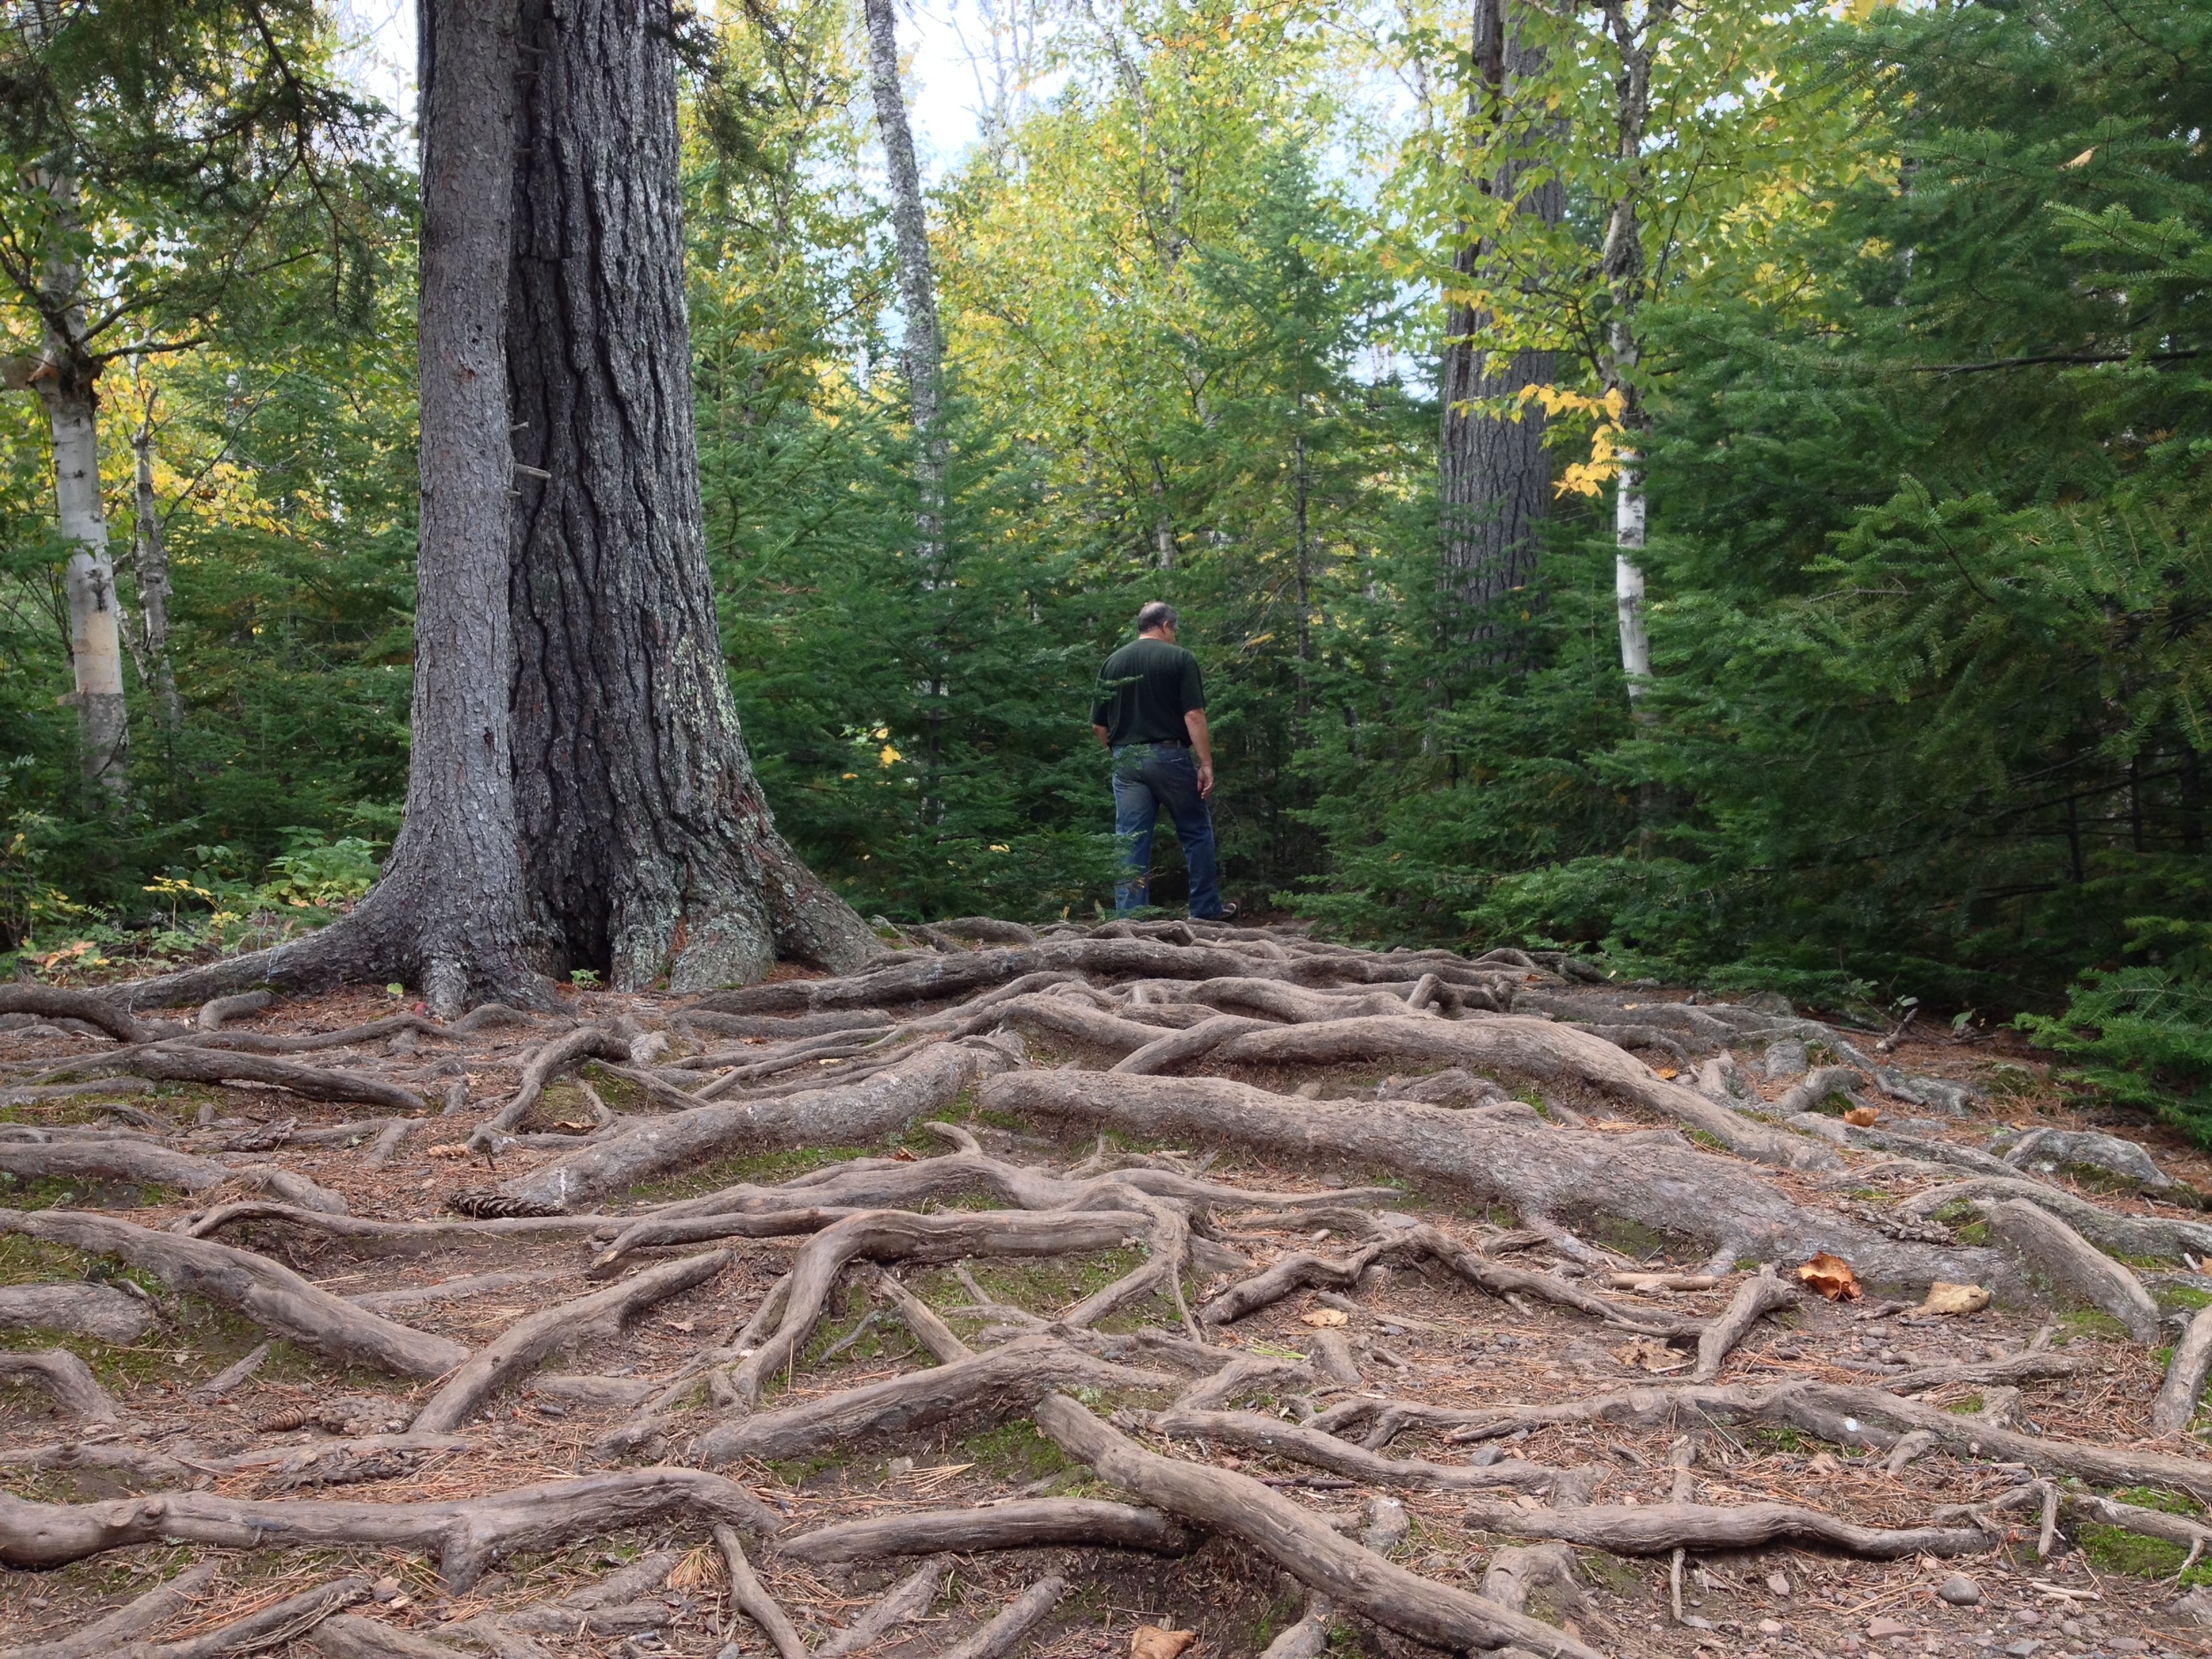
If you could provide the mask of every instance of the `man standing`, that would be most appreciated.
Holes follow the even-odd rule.
[[[1189,872],[1188,914],[1194,919],[1230,920],[1238,908],[1225,905],[1219,895],[1214,833],[1207,802],[1215,782],[1201,672],[1194,656],[1176,643],[1178,612],[1163,602],[1143,605],[1137,618],[1138,639],[1112,653],[1102,668],[1092,713],[1094,732],[1111,754],[1117,834],[1123,843],[1125,874],[1117,885],[1117,912],[1124,913],[1148,904],[1151,842],[1159,811],[1164,806],[1174,824]]]

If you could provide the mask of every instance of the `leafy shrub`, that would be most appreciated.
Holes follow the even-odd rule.
[[[2065,1078],[2123,1103],[2145,1108],[2212,1145],[2212,924],[2162,917],[2130,918],[2129,955],[2143,956],[2141,963],[2085,972],[2063,1014],[2055,1017],[2023,1015],[2018,1023],[2039,1044],[2080,1062]]]

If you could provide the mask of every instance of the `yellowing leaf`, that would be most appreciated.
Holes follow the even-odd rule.
[[[1189,1631],[1171,1631],[1149,1624],[1141,1624],[1133,1632],[1130,1647],[1131,1659],[1176,1659],[1197,1641],[1196,1632]]]
[[[1341,1310],[1324,1308],[1312,1310],[1302,1316],[1302,1322],[1310,1327],[1318,1329],[1347,1326],[1349,1317]]]

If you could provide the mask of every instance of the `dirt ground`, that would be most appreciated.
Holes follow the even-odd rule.
[[[634,1412],[638,1394],[745,1323],[804,1239],[729,1240],[730,1267],[498,1392],[464,1430],[466,1449],[328,1459],[318,1449],[404,1426],[435,1387],[331,1362],[282,1339],[254,1372],[211,1396],[204,1386],[265,1339],[240,1315],[79,1251],[0,1233],[0,1285],[130,1279],[150,1293],[154,1323],[134,1341],[0,1327],[0,1347],[75,1353],[122,1409],[115,1427],[88,1432],[41,1392],[0,1384],[0,1463],[14,1498],[75,1504],[145,1491],[137,1475],[58,1459],[54,1447],[105,1440],[162,1453],[193,1470],[188,1488],[232,1496],[411,1502],[486,1494],[603,1468],[593,1443]],[[1991,1553],[1878,1562],[1789,1548],[1688,1555],[1673,1607],[1669,1560],[1579,1550],[1581,1586],[1538,1612],[1605,1653],[1625,1655],[2212,1654],[2212,1633],[2173,1605],[2206,1567],[2182,1568],[2180,1547],[2069,1523],[2042,1560],[2031,1508]],[[357,1572],[378,1583],[356,1612],[418,1634],[558,1601],[657,1550],[680,1554],[621,1617],[529,1633],[549,1653],[647,1659],[772,1651],[757,1625],[732,1613],[726,1570],[703,1528],[680,1523],[510,1557],[463,1594],[449,1594],[431,1555],[388,1548],[282,1549],[146,1543],[0,1578],[0,1645],[57,1640],[194,1563],[213,1563],[212,1584],[141,1642],[184,1644],[319,1583]],[[270,1087],[166,1083],[9,1101],[0,1123],[47,1128],[114,1122],[111,1106],[178,1151],[303,1175],[363,1218],[435,1220],[457,1189],[488,1187],[561,1156],[558,1145],[511,1145],[495,1158],[463,1148],[466,1130],[512,1092],[524,1061],[577,1019],[672,1032],[676,1058],[710,1041],[684,1028],[679,999],[565,989],[561,1011],[449,1044],[426,1038],[307,1057],[360,1068],[421,1094],[430,1118],[375,1169],[364,1164],[373,1133],[304,1140],[369,1114]],[[1458,1409],[1540,1403],[1680,1379],[1634,1361],[1621,1333],[1563,1308],[1494,1299],[1440,1270],[1375,1269],[1349,1296],[1300,1290],[1212,1336],[1236,1354],[1303,1355],[1318,1329],[1341,1328],[1367,1386],[1395,1399]],[[2103,1316],[2060,1307],[2003,1306],[1950,1317],[1895,1302],[1805,1299],[1797,1310],[1761,1322],[1727,1359],[1721,1382],[1852,1382],[2048,1348],[2089,1362],[2078,1375],[2023,1384],[2013,1419],[2035,1434],[2145,1445],[2163,1357]],[[1244,1659],[1298,1620],[1306,1593],[1292,1576],[1235,1540],[1213,1536],[1179,1559],[1089,1548],[964,1555],[927,1615],[871,1651],[933,1655],[1048,1571],[1075,1586],[1025,1647],[1034,1655],[1122,1655],[1139,1624],[1197,1632],[1196,1659]],[[1018,1494],[1115,1495],[1027,1423],[1027,1419],[725,1470],[783,1515],[788,1531],[909,1509],[984,1505]],[[477,1351],[526,1316],[600,1289],[584,1240],[452,1240],[402,1254],[273,1222],[224,1233],[348,1300],[499,1274],[481,1293],[388,1306],[389,1317]],[[1803,1504],[1870,1525],[1911,1526],[2017,1487],[2024,1472],[1934,1450],[1892,1475],[1884,1458],[1767,1425],[1712,1422],[1696,1434],[1695,1502]],[[1975,1149],[2005,1128],[2097,1127],[2139,1141],[2170,1176],[2212,1192],[2212,1159],[2161,1127],[2086,1118],[2066,1106],[2038,1056],[2005,1034],[1900,1042],[1887,1064],[1973,1085],[1981,1096],[1958,1118],[1885,1101],[1885,1122]],[[1373,1487],[1286,1459],[1152,1437],[1148,1444],[1259,1478],[1353,1535],[1388,1540],[1398,1503],[1409,1525],[1386,1554],[1428,1579],[1475,1591],[1505,1534],[1470,1530],[1466,1493]],[[767,1403],[783,1407],[928,1364],[906,1329],[849,1277]],[[1047,1318],[1129,1267],[1127,1252],[906,1270],[903,1282],[969,1338],[983,1329],[974,1291]],[[1672,1430],[1545,1426],[1494,1443],[1511,1458],[1595,1474],[1587,1502],[1663,1503],[1675,1490]],[[756,1569],[810,1645],[848,1624],[914,1563],[815,1567],[757,1549]],[[938,1156],[946,1144],[916,1127],[890,1148],[830,1146],[729,1157],[600,1206],[612,1218],[741,1181],[777,1182],[864,1152]],[[106,1213],[159,1230],[247,1192],[9,1177],[0,1203]],[[1512,1244],[1516,1217],[1425,1190],[1393,1207],[1525,1268],[1572,1267],[1540,1239]],[[1314,1192],[1357,1174],[1222,1147],[1127,1148],[1249,1188]],[[597,1061],[549,1087],[526,1126],[553,1137],[653,1102]],[[115,1048],[91,1031],[40,1021],[0,1032],[0,1083],[25,1086]],[[379,991],[280,1001],[225,1028],[285,1036],[358,1026],[405,1006]],[[1291,1213],[1216,1210],[1217,1243],[1256,1265],[1345,1240]],[[942,1114],[1009,1162],[1063,1169],[1098,1149],[985,1113],[965,1096]],[[1218,1070],[1283,1092],[1371,1100],[1388,1067],[1334,1066],[1291,1077]],[[2124,1213],[2193,1219],[2197,1210],[2051,1171],[2042,1179]],[[1663,1120],[1618,1101],[1550,1089],[1601,1134],[1647,1132]],[[1388,1455],[1465,1464],[1473,1448],[1416,1426],[1389,1442]],[[1855,1201],[1890,1206],[1930,1183],[1855,1151],[1870,1173]],[[1742,1279],[1649,1295],[1653,1307],[1705,1318],[1718,1314]],[[1590,1238],[1624,1268],[1695,1272],[1654,1240]],[[691,1436],[728,1414],[703,1394],[683,1406],[658,1455],[680,1464]],[[1344,1614],[1335,1650],[1398,1655],[1416,1644]],[[1172,1302],[1154,1294],[1102,1325],[1180,1329]],[[1033,1064],[1102,1067],[1112,1058],[1047,1038],[1031,1044]],[[1185,1280],[1194,1307],[1251,1269],[1217,1265]],[[1957,1412],[1981,1409],[1985,1389],[1959,1383],[1923,1396]],[[1768,1101],[1789,1088],[1738,1056]],[[1972,1603],[1953,1606],[1937,1589],[1962,1575]],[[2135,1494],[2153,1507],[2199,1509],[2178,1494]],[[2195,1263],[2164,1263],[2185,1290]],[[436,1115],[457,1079],[460,1110]]]

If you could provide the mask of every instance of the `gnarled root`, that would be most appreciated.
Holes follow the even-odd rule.
[[[1021,1500],[978,1509],[915,1511],[828,1525],[779,1540],[779,1553],[810,1563],[848,1562],[894,1556],[1062,1547],[1112,1548],[1173,1556],[1189,1552],[1197,1540],[1178,1524],[1153,1509],[1083,1498]]]
[[[1316,1517],[1256,1480],[1224,1470],[1182,1462],[1145,1450],[1064,1394],[1044,1400],[1035,1412],[1039,1427],[1067,1453],[1094,1467],[1102,1478],[1210,1531],[1240,1540],[1333,1601],[1402,1636],[1456,1651],[1515,1643],[1549,1659],[1601,1659],[1594,1649],[1557,1630],[1454,1587],[1418,1577],[1343,1539]]]
[[[748,1458],[771,1459],[802,1455],[826,1446],[852,1444],[950,1423],[995,1424],[1019,1414],[1056,1387],[1089,1387],[1172,1393],[1175,1379],[1163,1373],[1121,1365],[1093,1356],[1048,1335],[1018,1337],[998,1348],[926,1370],[849,1389],[825,1398],[720,1425],[701,1437],[697,1454],[711,1465]]]
[[[1677,1502],[1633,1507],[1590,1506],[1564,1509],[1526,1510],[1509,1505],[1474,1502],[1465,1509],[1465,1524],[1476,1530],[1555,1540],[1624,1555],[1661,1555],[1674,1550],[1750,1549],[1779,1541],[1819,1546],[1873,1559],[1892,1560],[1917,1554],[1948,1555],[1985,1552],[2001,1541],[2001,1535],[1973,1527],[1877,1528],[1860,1526],[1814,1510],[1778,1502],[1723,1507]]]
[[[457,1591],[472,1585],[491,1561],[516,1550],[546,1548],[572,1539],[686,1515],[724,1520],[766,1534],[780,1526],[780,1517],[739,1485],[703,1471],[649,1467],[529,1486],[471,1499],[416,1503],[237,1500],[202,1492],[71,1505],[28,1502],[0,1492],[0,1563],[19,1567],[50,1567],[165,1537],[230,1548],[303,1548],[394,1545],[439,1553],[445,1582]]]

